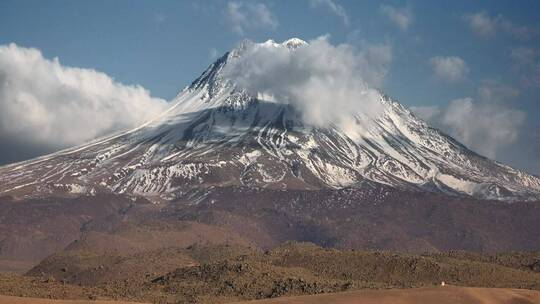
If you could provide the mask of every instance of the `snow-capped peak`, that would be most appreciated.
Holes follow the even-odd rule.
[[[277,48],[282,47],[287,48],[291,50],[294,50],[300,47],[304,46],[309,45],[306,41],[298,38],[291,38],[280,43],[279,43],[272,39],[269,39],[264,42],[260,43],[256,43],[250,40],[246,39],[239,43],[237,47],[231,51],[232,57],[236,57],[241,56],[244,51],[251,47],[273,47]]]
[[[302,46],[308,45],[309,44],[305,41],[301,39],[297,38],[292,38],[283,42],[282,45],[283,45],[290,49],[295,49]]]

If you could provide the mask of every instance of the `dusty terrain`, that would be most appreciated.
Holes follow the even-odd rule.
[[[0,267],[5,271],[19,274],[0,275],[0,294],[35,298],[137,301],[159,303],[218,303],[370,289],[432,287],[444,281],[461,286],[532,289],[540,290],[540,251],[531,251],[540,245],[539,229],[540,205],[532,202],[510,204],[428,194],[417,194],[376,189],[370,192],[347,189],[331,191],[286,191],[232,187],[217,189],[208,196],[212,203],[204,202],[194,205],[181,200],[166,204],[153,204],[147,200],[118,195],[108,195],[20,200],[7,197],[0,198]],[[290,240],[312,243],[282,242]]]
[[[0,296],[0,304],[133,304],[133,302],[117,301],[106,301],[84,300],[55,300],[35,298],[29,298],[6,296]]]
[[[444,287],[437,287],[405,289],[365,290],[316,295],[288,297],[283,297],[272,299],[238,302],[234,304],[245,304],[249,303],[258,304],[324,304],[328,303],[339,304],[354,304],[358,303],[369,304],[414,304],[418,303],[455,304],[481,304],[485,303],[496,304],[529,304],[540,303],[540,291],[494,288],[476,288],[466,287],[446,286]],[[6,296],[0,296],[0,304],[131,304],[135,302],[116,301],[74,300],[56,300],[33,298],[29,298]]]
[[[61,299],[86,299],[134,301],[158,303],[221,303],[282,297],[331,293],[370,289],[403,289],[438,286],[442,280],[452,285],[463,286],[540,290],[540,252],[516,252],[504,254],[486,254],[459,252],[438,253],[419,255],[383,251],[341,250],[321,247],[308,243],[286,243],[268,250],[236,244],[195,244],[182,248],[153,249],[133,251],[118,245],[113,251],[94,244],[102,244],[99,234],[90,239],[84,239],[73,243],[65,250],[48,257],[24,275],[0,275],[0,295]]]
[[[354,304],[358,303],[369,304],[410,304],[423,303],[427,304],[431,303],[442,304],[481,304],[485,303],[496,304],[529,304],[540,303],[540,292],[531,290],[496,288],[482,288],[466,287],[447,286],[443,287],[438,287],[403,289],[366,290],[343,292],[306,296],[284,297],[272,299],[238,302],[234,304],[325,304],[329,303],[338,304]],[[56,300],[33,298],[27,298],[7,296],[0,296],[0,304],[132,304],[141,302],[80,300]]]
[[[309,296],[288,297],[266,300],[243,302],[237,303],[270,304],[324,304],[328,303],[339,304],[354,304],[358,303],[367,304],[412,304],[423,303],[427,304],[431,303],[436,304],[481,304],[485,303],[494,304],[527,304],[540,303],[540,292],[527,290],[487,288],[477,288],[447,286],[443,287],[425,288],[412,289],[368,290]]]
[[[0,197],[0,271],[23,273],[48,256],[74,244],[76,240],[89,242],[111,251],[140,251],[170,247],[185,248],[193,243],[238,244],[268,249],[290,240],[314,243],[321,246],[348,249],[393,250],[403,252],[417,253],[459,250],[490,252],[503,252],[515,250],[534,250],[540,248],[540,205],[536,202],[517,202],[510,204],[502,202],[477,200],[464,197],[452,197],[427,193],[416,193],[383,188],[363,191],[353,189],[310,191],[286,191],[267,189],[227,187],[213,189],[207,196],[207,201],[195,205],[189,201],[179,200],[164,204],[154,204],[143,198],[135,199],[120,195],[101,195],[72,198],[53,197],[37,199],[17,200],[7,197]]]

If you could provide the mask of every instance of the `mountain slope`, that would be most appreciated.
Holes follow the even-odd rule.
[[[94,194],[100,192],[110,192],[144,196],[156,202],[188,197],[194,202],[202,201],[213,187],[236,186],[262,187],[274,189],[313,189],[357,187],[373,184],[383,184],[402,189],[438,192],[482,198],[508,200],[540,199],[540,178],[522,172],[480,156],[416,117],[407,109],[383,94],[379,96],[384,111],[376,117],[359,114],[345,127],[334,124],[324,127],[316,127],[305,124],[299,112],[291,105],[260,99],[244,90],[225,75],[224,68],[238,59],[251,44],[245,43],[219,59],[188,87],[181,91],[173,101],[170,109],[154,120],[133,130],[77,147],[32,160],[0,168],[0,195],[10,195],[15,197],[32,196]],[[307,44],[299,39],[292,39],[280,44],[270,41],[255,46],[271,48],[287,48],[292,52]]]

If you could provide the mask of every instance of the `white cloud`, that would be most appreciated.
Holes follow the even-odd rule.
[[[516,98],[519,92],[513,88],[493,82],[486,82],[478,91],[477,99],[468,97],[452,100],[447,106],[442,108],[434,106],[420,107],[412,107],[411,110],[420,117],[431,122],[436,126],[449,134],[475,151],[490,158],[496,158],[499,152],[518,140],[526,116],[523,111],[511,108],[507,105],[509,101]]]
[[[465,78],[469,70],[464,60],[458,57],[454,56],[442,57],[444,56],[438,56],[430,58],[429,62],[432,68],[436,75],[441,79],[451,82],[462,80]]]
[[[517,47],[512,49],[510,53],[510,57],[513,62],[513,68],[520,76],[521,82],[523,86],[530,87],[536,87],[540,86],[540,63],[539,54],[538,50],[532,48],[526,47]]]
[[[468,14],[464,16],[465,20],[468,22],[469,26],[474,33],[480,36],[487,37],[493,36],[496,32],[497,27],[497,22],[485,12],[481,11],[473,14]]]
[[[523,84],[527,86],[537,87],[540,86],[540,62],[536,62],[530,66],[528,73],[523,75],[522,78]]]
[[[158,24],[164,23],[166,20],[166,16],[164,14],[160,13],[155,13],[153,17],[153,21]]]
[[[343,123],[354,114],[377,115],[381,109],[378,92],[371,88],[381,86],[392,58],[391,47],[384,45],[367,45],[361,49],[357,49],[348,44],[334,45],[330,44],[326,37],[319,37],[308,44],[293,51],[283,47],[274,47],[267,45],[253,45],[246,50],[244,54],[229,66],[225,73],[239,84],[253,93],[273,101],[291,104],[300,111],[306,123],[318,126],[334,123],[338,124]]]
[[[441,123],[447,127],[450,133],[467,145],[482,154],[491,158],[495,158],[499,149],[516,141],[518,137],[520,128],[524,121],[525,115],[522,111],[511,109],[506,107],[501,104],[485,102],[476,102],[471,98],[463,98],[451,101],[447,108],[443,113]]]
[[[226,14],[227,18],[231,25],[233,31],[243,36],[246,30],[267,29],[273,30],[279,25],[278,21],[265,4],[253,1],[244,2],[240,1],[231,1],[227,3]]]
[[[474,13],[464,15],[464,19],[468,24],[471,30],[476,34],[484,38],[490,38],[501,32],[509,35],[512,37],[519,39],[529,39],[538,34],[539,30],[525,26],[518,26],[501,15],[491,16],[484,11]]]
[[[344,8],[343,7],[332,0],[311,0],[310,3],[312,8],[316,8],[321,7],[327,9],[331,12],[337,16],[342,19],[342,20],[345,25],[349,25],[349,19],[347,14]]]
[[[219,55],[219,51],[215,48],[211,48],[209,52],[209,55],[210,59],[216,59]]]
[[[165,109],[167,104],[164,100],[151,97],[148,91],[140,86],[127,86],[116,82],[105,74],[91,69],[74,68],[61,65],[58,59],[48,60],[37,49],[20,47],[14,44],[0,45],[0,136],[3,145],[14,148],[27,146],[42,152],[79,144],[110,132],[118,131],[136,126],[150,119]]]
[[[423,119],[423,120],[430,121],[439,116],[441,112],[441,111],[440,107],[436,106],[414,106],[410,107],[411,111],[417,116]]]
[[[518,65],[528,65],[534,62],[536,58],[538,53],[535,49],[527,47],[516,47],[511,49],[510,53],[510,57],[515,64]]]
[[[381,5],[380,8],[381,13],[397,26],[398,26],[400,30],[405,31],[408,29],[413,20],[413,15],[411,9],[408,7],[403,7],[401,8],[389,5]]]
[[[478,90],[477,94],[479,100],[485,103],[498,104],[502,104],[507,103],[516,99],[519,97],[520,93],[517,89],[508,85],[502,84],[496,81],[490,80],[484,80],[482,86]]]

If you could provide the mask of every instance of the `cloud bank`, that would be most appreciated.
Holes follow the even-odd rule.
[[[265,4],[253,1],[244,2],[240,1],[231,1],[227,3],[226,16],[231,25],[233,31],[240,35],[244,35],[245,31],[260,29],[268,29],[272,30],[276,28],[279,23],[277,19],[267,7]]]
[[[518,138],[519,130],[525,119],[525,114],[521,111],[508,108],[500,104],[487,103],[483,102],[476,102],[471,98],[463,98],[451,101],[449,105],[443,112],[441,123],[449,128],[450,132],[464,143],[478,152],[490,158],[495,158],[499,149],[515,142]]]
[[[479,89],[476,98],[467,97],[453,100],[445,107],[429,106],[411,108],[418,116],[430,122],[435,126],[449,134],[475,151],[490,158],[496,158],[499,152],[519,139],[521,128],[525,121],[526,116],[524,112],[507,106],[507,102],[517,97],[520,93],[513,88],[489,81]]]
[[[392,58],[391,47],[384,45],[369,45],[359,49],[347,44],[342,44],[335,46],[329,43],[327,37],[319,37],[308,44],[291,51],[285,46],[276,46],[272,41],[264,44],[252,44],[243,55],[227,66],[226,75],[234,79],[241,86],[264,99],[290,104],[298,109],[306,123],[317,126],[323,126],[334,123],[343,123],[354,114],[377,115],[381,109],[381,105],[378,92],[372,88],[381,86]]]
[[[464,60],[458,57],[454,56],[442,57],[444,56],[437,56],[430,58],[429,62],[436,76],[441,79],[450,82],[455,82],[461,80],[465,78],[469,70],[467,65]]]
[[[63,66],[57,58],[51,60],[44,58],[38,49],[20,47],[14,44],[0,45],[0,141],[3,148],[0,152],[0,163],[29,157],[82,143],[108,133],[134,127],[154,117],[166,108],[167,104],[164,100],[151,97],[148,91],[140,86],[127,86],[116,82],[105,74],[91,69],[84,69]]]

